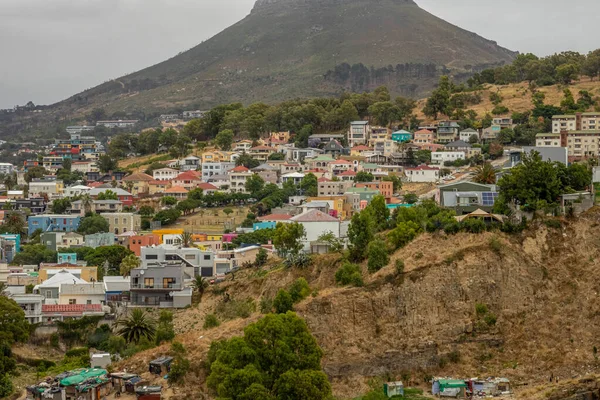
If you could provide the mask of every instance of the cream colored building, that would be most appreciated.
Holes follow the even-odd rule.
[[[113,232],[117,235],[133,231],[139,231],[141,228],[141,217],[139,214],[129,213],[104,213],[100,215],[106,219],[110,226],[110,232]]]
[[[560,133],[540,133],[536,135],[536,147],[560,147],[561,143],[561,137]]]

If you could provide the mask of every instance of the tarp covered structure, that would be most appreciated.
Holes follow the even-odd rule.
[[[87,380],[105,375],[107,375],[107,370],[98,368],[88,369],[82,370],[78,373],[64,378],[60,380],[61,386],[73,386],[78,385]]]

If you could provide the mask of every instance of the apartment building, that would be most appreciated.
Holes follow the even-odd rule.
[[[568,115],[555,115],[552,119],[552,133],[559,133],[563,131],[571,131],[594,130],[600,130],[600,113],[596,112],[585,112],[583,113],[579,113]]]
[[[561,143],[563,146],[568,148],[568,156],[575,159],[582,159],[590,157],[598,157],[600,148],[600,130],[583,130],[579,131],[570,131],[561,135]]]
[[[130,274],[130,304],[133,306],[140,306],[170,308],[182,308],[191,305],[192,289],[184,287],[184,281],[187,277],[185,273],[185,264],[181,262],[173,262],[175,263],[164,264],[133,269]]]
[[[266,162],[271,154],[275,153],[278,151],[276,149],[268,146],[256,146],[251,148],[248,152],[248,154],[252,156],[255,159],[261,162]]]
[[[100,215],[106,219],[109,224],[110,228],[110,232],[114,232],[115,236],[127,232],[138,231],[141,229],[141,217],[139,214],[129,213],[104,213]]]
[[[453,162],[462,159],[462,160],[466,159],[466,155],[464,151],[443,151],[431,153],[432,163],[438,165],[443,165],[447,162]]]
[[[437,133],[436,138],[438,142],[443,143],[448,143],[457,140],[459,136],[460,127],[456,121],[440,121],[437,128]]]
[[[57,197],[62,195],[64,191],[64,184],[62,180],[58,180],[54,177],[49,177],[47,178],[43,178],[33,179],[29,184],[29,195],[32,197],[40,197],[41,194],[45,194],[49,197]]]
[[[236,167],[229,171],[230,191],[233,193],[246,193],[245,185],[248,178],[254,174],[249,169],[241,165]]]
[[[561,147],[561,133],[540,133],[536,135],[536,147]]]
[[[353,183],[352,181],[333,181],[326,180],[318,182],[318,197],[329,196],[338,196],[342,195],[346,192],[348,188],[352,187]]]
[[[44,232],[73,232],[78,229],[81,218],[81,216],[64,214],[46,214],[44,215],[33,215],[28,218],[28,234],[30,235],[38,229],[40,229]]]
[[[355,121],[351,122],[348,134],[348,143],[351,148],[363,144],[367,144],[370,136],[371,130],[369,123],[366,121]]]

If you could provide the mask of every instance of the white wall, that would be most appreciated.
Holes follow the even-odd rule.
[[[442,164],[448,161],[455,161],[459,159],[465,159],[465,153],[463,152],[433,152],[431,155],[433,164]]]
[[[304,227],[306,232],[306,236],[303,240],[304,250],[309,251],[310,249],[310,242],[317,240],[319,236],[328,231],[332,231],[336,238],[339,238],[340,232],[340,221],[332,221],[330,222],[300,222]]]

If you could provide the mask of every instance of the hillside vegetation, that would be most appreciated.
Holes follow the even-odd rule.
[[[377,378],[400,378],[414,385],[422,384],[427,377],[434,375],[477,376],[508,376],[517,390],[517,399],[545,398],[553,392],[554,386],[547,384],[550,374],[565,379],[582,377],[599,369],[596,350],[600,332],[598,326],[598,289],[600,246],[600,210],[595,209],[576,220],[564,220],[560,225],[538,222],[521,234],[511,235],[496,233],[446,235],[442,234],[423,234],[405,247],[392,255],[388,266],[373,274],[367,274],[365,262],[361,266],[365,287],[340,287],[335,284],[335,273],[341,264],[340,255],[332,254],[318,257],[311,267],[284,269],[272,263],[261,270],[256,268],[240,271],[223,283],[208,290],[199,305],[179,312],[174,319],[179,340],[186,346],[193,364],[183,386],[176,389],[180,398],[197,393],[200,386],[206,390],[204,363],[211,341],[240,335],[246,325],[260,318],[259,310],[275,297],[280,288],[290,288],[297,278],[304,277],[313,293],[295,306],[324,351],[323,366],[332,383],[335,395],[341,398],[352,398],[369,391],[368,381]],[[168,352],[168,345],[137,354],[119,365],[142,374],[150,358]],[[221,325],[217,328],[202,328],[207,314],[215,314]],[[404,270],[399,272],[397,259],[403,261]]]

